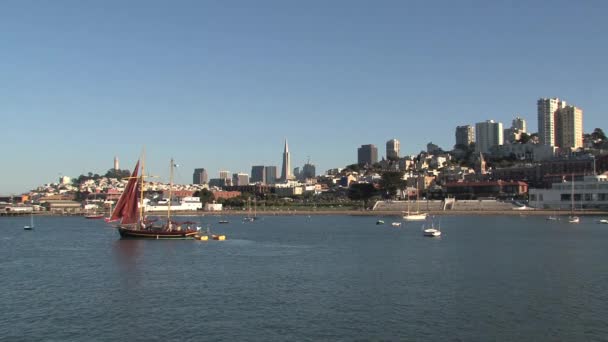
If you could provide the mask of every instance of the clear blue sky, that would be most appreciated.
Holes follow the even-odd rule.
[[[122,168],[132,168],[144,145],[151,172],[166,177],[169,157],[179,162],[178,182],[190,182],[194,167],[206,167],[214,178],[220,169],[249,172],[252,164],[280,165],[284,137],[289,139],[293,166],[303,165],[309,155],[319,172],[356,162],[356,149],[360,144],[376,143],[382,156],[387,139],[396,138],[402,142],[402,154],[417,153],[430,141],[450,149],[454,143],[454,127],[494,118],[508,125],[517,112],[527,119],[531,131],[536,131],[536,100],[540,97],[560,97],[584,109],[584,131],[606,126],[607,109],[608,3],[604,1],[524,1],[512,2],[476,1],[134,1],[2,1],[0,13],[0,103],[2,164],[0,194],[20,193],[40,184],[55,181],[59,174],[74,176],[87,172],[104,173],[111,167],[114,154],[120,158]]]

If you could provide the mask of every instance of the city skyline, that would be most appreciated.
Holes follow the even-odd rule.
[[[167,161],[172,157],[183,167],[176,169],[176,181],[188,183],[193,169],[204,166],[213,177],[221,168],[245,173],[254,165],[282,165],[276,143],[289,136],[293,165],[303,165],[309,155],[314,157],[318,172],[355,163],[353,149],[363,144],[374,144],[382,150],[387,138],[399,139],[401,155],[416,154],[430,141],[448,150],[454,145],[454,127],[491,119],[508,125],[516,114],[527,120],[529,132],[536,132],[536,100],[541,97],[565,98],[584,109],[584,132],[604,127],[608,108],[601,95],[605,93],[604,35],[608,26],[601,14],[608,4],[559,2],[522,8],[516,4],[476,4],[388,2],[378,5],[354,1],[316,2],[297,4],[266,2],[266,6],[253,6],[249,3],[179,3],[150,5],[141,1],[67,4],[8,2],[0,15],[4,38],[5,62],[0,67],[5,86],[0,93],[4,159],[6,164],[0,182],[0,194],[22,193],[44,183],[55,182],[61,174],[74,177],[88,172],[105,173],[117,155],[122,169],[132,169],[145,146],[147,171],[168,179]],[[578,48],[547,55],[544,46],[575,42]],[[562,25],[566,19],[577,20],[577,25]],[[159,140],[168,130],[178,135]]]

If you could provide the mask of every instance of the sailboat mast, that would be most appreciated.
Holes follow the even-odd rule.
[[[140,177],[141,181],[140,192],[140,197],[139,216],[138,223],[140,222],[144,219],[144,183],[145,161],[145,149],[146,148],[142,149],[142,154],[141,161],[142,159],[141,168],[141,172]],[[140,225],[138,224],[138,228]]]
[[[572,188],[571,195],[571,212],[573,215],[574,211],[574,174],[572,174],[572,183],[571,190]]]
[[[167,222],[170,223],[171,213],[172,190],[173,184],[173,172],[174,162],[173,158],[171,158],[170,163],[170,180],[169,195],[167,211]]]

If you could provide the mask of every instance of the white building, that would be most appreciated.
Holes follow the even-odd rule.
[[[574,106],[566,106],[559,111],[557,119],[558,126],[556,131],[557,135],[557,145],[562,148],[568,148],[575,149],[583,147],[583,110]]]
[[[608,209],[608,176],[604,175],[597,175],[593,176],[584,176],[582,180],[565,180],[559,183],[554,183],[550,189],[529,189],[529,205],[535,208],[544,209],[571,210],[573,206],[576,209]]]
[[[484,122],[476,123],[475,131],[476,135],[476,152],[489,153],[493,146],[503,145],[503,127],[502,123],[491,120],[488,120]]]

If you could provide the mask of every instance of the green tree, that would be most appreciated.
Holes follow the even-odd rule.
[[[387,171],[382,174],[380,182],[380,186],[382,190],[382,194],[388,198],[394,198],[396,195],[398,190],[402,190],[406,188],[407,182],[403,178],[403,172],[395,171]]]
[[[199,197],[202,204],[210,203],[215,200],[213,193],[207,189],[203,189],[194,195]]]
[[[367,183],[356,183],[350,185],[348,192],[348,198],[355,201],[364,201],[364,208],[368,208],[368,202],[377,192],[373,184]]]

